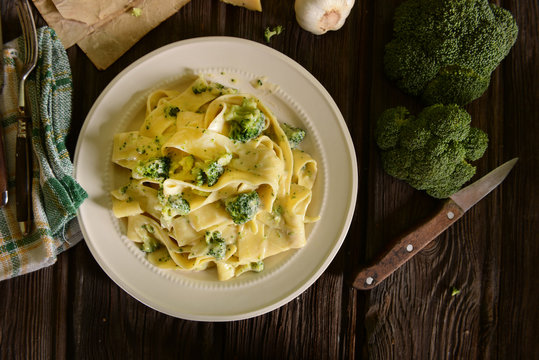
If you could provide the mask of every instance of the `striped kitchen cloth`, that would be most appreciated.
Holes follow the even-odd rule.
[[[72,84],[71,71],[66,52],[52,29],[46,27],[38,29],[39,57],[36,67],[27,80],[28,96],[32,119],[33,176],[32,187],[32,205],[34,218],[31,231],[26,237],[21,234],[16,217],[15,194],[15,141],[17,129],[16,121],[19,78],[24,57],[23,38],[18,38],[5,45],[3,50],[4,66],[3,70],[4,82],[0,102],[8,171],[9,204],[0,210],[0,280],[14,277],[54,264],[58,254],[80,241],[82,237],[76,218],[76,211],[88,195],[73,178],[73,167],[65,143],[71,121]]]

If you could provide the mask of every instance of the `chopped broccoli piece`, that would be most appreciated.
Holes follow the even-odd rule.
[[[206,176],[202,168],[198,167],[193,167],[195,168],[192,168],[191,172],[194,177],[193,183],[198,186],[202,186],[205,182],[206,180]]]
[[[190,203],[179,194],[175,195],[171,195],[167,197],[164,196],[162,186],[158,191],[157,197],[159,201],[162,206],[161,213],[162,217],[161,219],[163,223],[168,224],[173,217],[177,216],[181,216],[189,214],[190,210]]]
[[[236,270],[235,275],[238,276],[248,271],[260,272],[264,270],[264,262],[262,261],[259,261],[255,262],[251,262],[251,263],[238,266]]]
[[[253,192],[239,194],[238,196],[228,199],[225,203],[225,208],[226,210],[232,218],[235,224],[243,224],[253,219],[257,212],[260,205],[260,199],[258,193],[255,191],[251,191]]]
[[[303,140],[306,134],[305,130],[284,123],[280,125],[288,139],[291,148],[296,148]]]
[[[220,176],[224,173],[224,169],[222,165],[221,165],[216,161],[210,161],[206,166],[204,170],[203,170],[205,175],[206,181],[208,186],[213,186],[218,180]]]
[[[206,231],[205,236],[205,241],[209,246],[208,255],[213,256],[217,260],[222,260],[226,253],[226,245],[224,240],[220,232],[216,231],[212,232]]]
[[[177,194],[179,195],[172,195],[168,197],[166,206],[168,206],[172,212],[173,212],[177,215],[187,215],[190,211],[190,205],[188,201],[184,199],[181,195]]]
[[[386,75],[404,91],[412,95],[421,96],[427,104],[443,103],[464,105],[481,96],[488,88],[491,74],[508,53],[517,39],[518,27],[510,12],[485,0],[456,0],[452,1],[406,0],[396,9],[393,28],[395,37],[386,45],[384,61]]]
[[[241,105],[233,105],[228,109],[224,115],[225,120],[230,122],[230,128],[229,137],[234,140],[244,143],[260,135],[265,124],[265,116],[257,107],[256,99],[249,98],[251,99],[244,98]]]
[[[148,178],[146,179],[158,180],[163,181],[169,177],[169,173],[171,161],[169,157],[165,156],[163,157],[155,158],[146,162],[141,164],[133,169],[133,177],[137,179]]]
[[[192,173],[194,176],[194,182],[197,186],[201,186],[205,183],[210,187],[216,184],[221,175],[224,173],[224,166],[228,165],[232,158],[232,154],[227,153],[214,161],[207,161],[203,164],[199,162],[196,167],[192,169]]]
[[[266,42],[269,43],[271,39],[274,35],[278,35],[281,34],[284,29],[280,24],[272,29],[271,29],[268,27],[267,26],[264,32],[264,37]]]
[[[430,195],[437,198],[447,198],[461,188],[475,173],[475,167],[466,162],[479,159],[485,153],[488,143],[488,136],[479,129],[470,127],[471,117],[465,110],[456,105],[439,105],[429,106],[415,117],[402,107],[388,109],[379,118],[375,131],[376,142],[382,151],[381,157],[384,170],[391,175],[407,182],[416,189],[425,190]]]
[[[173,106],[166,106],[164,110],[165,116],[166,117],[177,117],[178,112],[180,111],[179,107]]]
[[[201,81],[197,81],[192,87],[192,90],[194,94],[200,94],[206,91],[207,91],[208,87],[206,82],[202,79],[198,79]]]
[[[250,264],[251,270],[256,272],[260,272],[264,270],[264,263],[263,261],[259,261],[257,262],[251,262]]]
[[[452,287],[451,292],[451,296],[455,296],[460,294],[461,292],[461,290],[454,287]]]
[[[154,252],[156,250],[160,247],[160,243],[155,237],[151,235],[155,232],[155,230],[152,225],[148,224],[145,224],[141,226],[144,231],[143,241],[141,245],[141,250],[148,253]]]

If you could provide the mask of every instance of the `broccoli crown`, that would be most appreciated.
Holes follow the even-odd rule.
[[[280,25],[279,25],[271,29],[268,27],[266,27],[264,34],[265,41],[268,43],[269,43],[271,39],[274,35],[278,35],[282,33],[283,29],[284,28]]]
[[[251,191],[253,192],[239,194],[238,196],[228,199],[225,203],[225,208],[226,210],[232,218],[235,224],[243,224],[253,219],[257,212],[260,205],[260,199],[258,193],[255,191]]]
[[[244,98],[241,105],[232,105],[230,109],[224,115],[225,120],[230,122],[230,128],[229,137],[234,140],[242,142],[245,142],[258,136],[263,130],[265,123],[265,116],[257,107],[256,99],[250,99]]]
[[[303,140],[306,134],[305,130],[283,123],[281,127],[288,139],[291,148],[296,148]]]
[[[206,231],[205,236],[205,241],[209,246],[208,251],[208,255],[213,256],[216,260],[220,260],[224,258],[226,251],[226,245],[224,239],[219,231],[209,232],[211,231]]]
[[[516,40],[518,32],[518,27],[510,12],[493,4],[489,4],[487,0],[407,0],[396,9],[394,20],[394,39],[386,45],[384,62],[386,74],[404,91],[415,96],[421,96],[427,104],[442,103],[463,105],[481,96],[489,86],[491,73],[509,52]]]
[[[388,109],[379,117],[375,131],[376,142],[382,151],[381,157],[384,170],[389,174],[408,183],[416,189],[425,190],[430,195],[437,198],[444,198],[448,197],[460,189],[475,173],[475,167],[466,162],[479,159],[485,153],[488,143],[488,136],[479,129],[470,127],[471,117],[465,110],[456,105],[444,105],[438,104],[426,108],[416,116],[411,115],[406,109],[401,107]]]
[[[163,157],[155,158],[146,162],[141,164],[133,169],[133,177],[139,179],[144,178],[156,180],[166,180],[169,176],[169,172],[171,161],[169,157],[165,156]]]

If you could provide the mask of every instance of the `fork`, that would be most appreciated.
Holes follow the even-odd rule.
[[[17,219],[22,234],[26,236],[29,232],[32,215],[31,196],[31,184],[32,180],[31,167],[31,138],[29,128],[31,125],[31,117],[26,108],[26,92],[25,85],[28,77],[35,67],[37,62],[38,52],[37,33],[35,23],[30,5],[28,0],[20,0],[17,4],[17,10],[22,29],[24,44],[24,60],[19,88],[18,109],[19,113],[17,119],[16,160],[16,199]]]

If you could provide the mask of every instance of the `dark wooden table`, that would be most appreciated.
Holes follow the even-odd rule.
[[[275,311],[253,319],[226,323],[208,323],[179,320],[152,310],[125,293],[102,271],[83,242],[59,256],[54,266],[0,283],[0,359],[23,358],[71,359],[76,358],[235,358],[300,359],[336,358],[469,359],[539,359],[539,234],[539,163],[538,159],[539,121],[539,6],[536,0],[509,0],[497,2],[513,13],[520,27],[518,42],[493,75],[488,93],[467,107],[475,125],[487,131],[491,140],[486,155],[477,163],[479,176],[517,155],[521,159],[506,181],[433,243],[374,290],[360,293],[346,283],[352,271],[370,259],[392,238],[420,221],[437,207],[439,202],[383,173],[372,136],[374,120],[386,107],[404,105],[418,110],[418,101],[401,93],[382,73],[383,46],[391,37],[391,18],[398,0],[358,0],[343,29],[321,36],[314,36],[298,27],[291,0],[263,0],[264,13],[256,13],[210,0],[194,0],[146,36],[106,71],[98,71],[77,46],[68,50],[75,85],[73,123],[68,146],[73,154],[79,131],[92,104],[108,83],[125,67],[148,52],[178,40],[211,35],[227,35],[263,42],[264,27],[282,24],[286,30],[269,45],[292,58],[313,74],[328,89],[345,117],[355,145],[360,173],[358,201],[353,222],[343,247],[327,271],[301,296]],[[14,1],[1,1],[4,40],[20,35]],[[450,292],[454,286],[462,291],[454,297]]]

